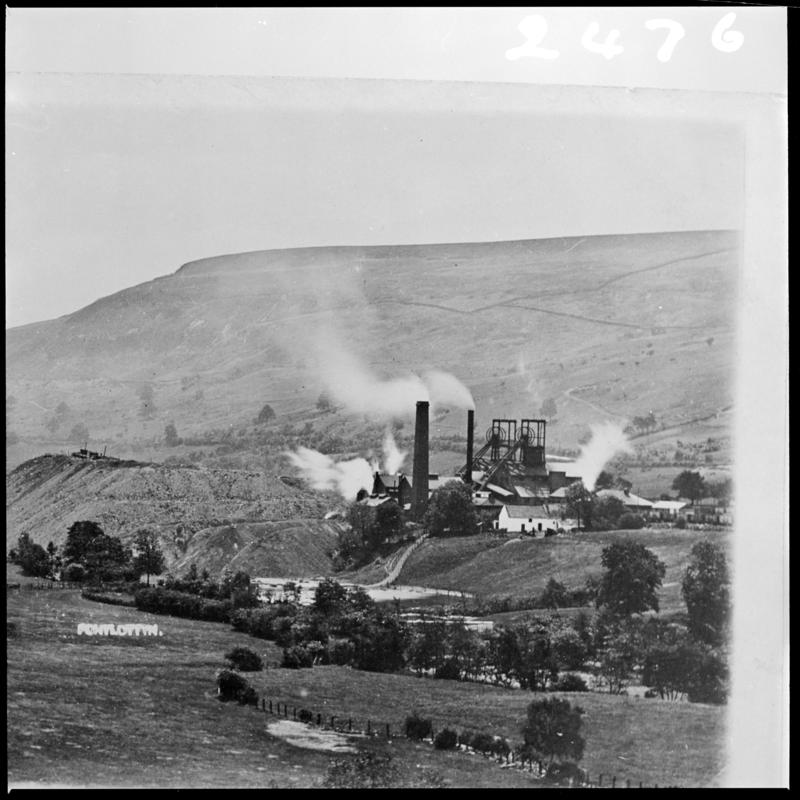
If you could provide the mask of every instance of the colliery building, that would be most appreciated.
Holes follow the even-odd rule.
[[[563,462],[556,462],[556,468],[549,468],[546,453],[546,421],[542,419],[494,419],[486,432],[484,442],[476,452],[474,443],[475,415],[471,409],[467,416],[467,443],[465,463],[453,476],[440,476],[429,471],[429,404],[423,400],[417,403],[412,476],[375,472],[371,495],[362,500],[372,506],[393,500],[410,511],[414,520],[422,520],[432,491],[451,480],[461,480],[470,486],[475,510],[486,526],[534,533],[559,529],[565,487],[581,478],[569,474]]]

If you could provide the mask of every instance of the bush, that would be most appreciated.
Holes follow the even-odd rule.
[[[458,743],[458,736],[456,732],[448,728],[444,728],[435,735],[434,742],[435,749],[446,750],[455,749]]]
[[[225,654],[225,658],[230,661],[233,667],[243,672],[252,671],[261,671],[263,668],[263,662],[260,656],[250,649],[243,647],[237,647]]]
[[[685,529],[687,525],[686,519],[684,517],[680,517],[676,520],[675,525],[675,527],[679,529]]]
[[[644,527],[644,519],[639,515],[631,513],[625,513],[620,516],[618,523],[618,527],[625,530],[632,529],[640,529]]]
[[[307,709],[300,709],[297,714],[298,719],[302,722],[307,723],[311,723],[314,718],[314,714]]]
[[[333,641],[328,650],[329,658],[331,663],[337,665],[348,665],[352,663],[355,655],[355,648],[352,642],[348,640],[339,639]]]
[[[291,669],[310,668],[313,666],[313,656],[304,646],[296,645],[283,650],[283,654],[282,667]]]
[[[503,737],[493,737],[492,743],[490,751],[493,755],[500,757],[507,757],[511,750],[511,748],[507,740]]]
[[[237,699],[240,705],[258,706],[259,696],[253,687],[248,685],[246,688],[241,691]]]
[[[157,587],[139,589],[135,594],[136,607],[140,610],[154,613],[215,622],[230,622],[233,609],[230,600],[208,600],[193,594]]]
[[[450,659],[441,666],[436,669],[434,674],[434,678],[438,679],[455,680],[459,680],[461,676],[460,670],[457,661],[454,659]]]
[[[69,563],[63,570],[61,574],[61,580],[65,582],[76,583],[83,582],[86,578],[86,570],[81,564],[75,563]]]
[[[581,676],[571,673],[567,673],[562,675],[553,687],[553,691],[570,692],[585,692],[589,691],[588,686],[585,681]]]
[[[493,752],[495,744],[495,740],[490,734],[483,732],[477,732],[470,737],[469,746],[474,750],[483,753]]]
[[[583,772],[574,762],[556,762],[550,765],[546,774],[547,778],[558,781],[560,783],[566,783],[571,782],[575,785],[580,785],[584,778]]]
[[[431,735],[432,731],[432,723],[430,719],[422,718],[415,713],[406,718],[404,728],[405,734],[407,738],[415,740],[422,740]]]
[[[220,700],[225,701],[238,700],[247,689],[250,688],[248,683],[240,674],[228,669],[223,669],[217,675],[218,696]]]

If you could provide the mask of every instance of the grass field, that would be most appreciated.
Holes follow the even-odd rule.
[[[8,621],[16,624],[18,633],[7,642],[8,784],[13,785],[164,787],[238,787],[247,788],[314,787],[322,784],[332,755],[291,746],[266,731],[272,718],[253,709],[217,702],[214,675],[223,662],[223,654],[234,645],[244,645],[261,652],[268,664],[278,664],[280,653],[272,644],[231,631],[227,625],[143,614],[131,609],[94,603],[82,599],[77,591],[22,591],[8,593]],[[478,758],[443,753],[405,741],[370,740],[358,747],[390,753],[405,776],[434,775],[444,785],[464,787],[531,787],[533,778]],[[79,622],[112,623],[157,623],[164,636],[127,638],[77,636],[76,627]],[[268,674],[301,691],[311,672],[271,669]],[[412,704],[407,695],[402,701],[403,712]]]
[[[367,673],[344,667],[327,666],[295,671],[277,669],[260,673],[252,683],[267,697],[341,719],[353,718],[354,725],[363,726],[368,718],[374,727],[389,724],[393,730],[401,730],[405,717],[413,710],[433,720],[435,730],[446,728],[482,730],[507,737],[512,744],[520,745],[527,706],[536,696],[528,692],[472,683],[436,680],[411,676]],[[596,693],[568,694],[558,694],[585,708],[583,728],[587,746],[581,766],[592,774],[616,775],[619,782],[629,778],[632,784],[696,786],[708,785],[723,768],[724,709],[705,705],[630,698]]]
[[[731,536],[728,532],[667,529],[637,531],[621,531],[577,533],[542,539],[525,539],[503,538],[491,535],[430,539],[409,557],[398,580],[399,584],[420,585],[467,592],[485,596],[530,596],[541,592],[550,578],[555,578],[570,588],[580,588],[589,576],[602,574],[601,556],[603,548],[617,541],[635,541],[643,543],[668,566],[659,597],[662,612],[685,611],[680,592],[680,583],[689,560],[691,548],[699,541],[710,540],[728,546]]]

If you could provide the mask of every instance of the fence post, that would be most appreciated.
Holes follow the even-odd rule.
[[[641,780],[639,783],[639,787],[640,789],[643,788],[643,784]]]
[[[269,701],[269,713],[272,714],[273,712],[273,706],[271,698]]]
[[[351,731],[352,729],[352,718],[348,719],[348,731]]]
[[[261,704],[262,708],[262,711],[266,712],[266,700],[262,698]]]
[[[288,704],[284,703],[284,716],[288,718]]]
[[[371,735],[371,724],[370,720],[367,720],[367,732],[366,730],[367,735]]]
[[[297,720],[297,711],[296,707],[293,707],[293,719]]]
[[[631,788],[630,783],[630,779],[626,779],[626,788]]]
[[[390,738],[390,726],[387,722],[386,727],[386,737],[388,741]]]
[[[615,774],[612,778],[612,781],[611,788],[615,788],[616,786],[616,777]]]
[[[331,716],[330,719],[330,727],[331,729],[335,729],[335,716]]]
[[[602,787],[603,776],[602,772],[600,775],[599,773],[598,783],[598,787]]]
[[[322,722],[322,717],[321,713],[318,713],[317,716],[317,725],[320,726],[321,726]]]

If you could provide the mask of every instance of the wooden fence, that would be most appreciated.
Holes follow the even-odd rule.
[[[258,711],[282,718],[302,722],[340,733],[384,738],[389,741],[395,738],[405,738],[405,734],[397,729],[392,730],[390,723],[381,723],[370,720],[359,721],[352,718],[325,714],[279,700],[261,698],[254,708]],[[603,773],[598,772],[590,774],[588,770],[579,770],[580,780],[570,779],[569,786],[577,788],[659,788],[658,784],[622,778],[611,772]],[[463,745],[458,745],[456,749],[462,752],[478,753],[497,762],[499,766],[516,769],[533,774],[538,778],[544,778],[546,773],[545,765],[540,761],[530,758],[519,750],[512,749],[506,754],[501,755],[494,753],[477,751]],[[436,730],[432,730],[430,738],[423,740],[432,746]],[[662,788],[678,788],[676,785]]]
[[[7,591],[38,590],[52,590],[79,589],[83,588],[83,584],[76,582],[41,581],[31,582],[7,583]]]

